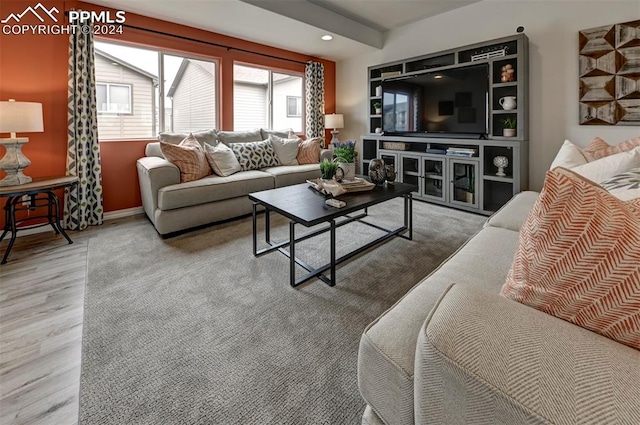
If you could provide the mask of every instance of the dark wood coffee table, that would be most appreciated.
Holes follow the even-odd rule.
[[[290,258],[290,286],[295,287],[315,276],[330,286],[334,286],[336,282],[336,265],[341,263],[395,236],[412,240],[412,192],[417,190],[415,185],[396,183],[376,187],[371,191],[343,194],[337,198],[347,203],[344,208],[334,208],[325,204],[325,197],[306,184],[295,185],[248,194],[253,204],[253,255],[257,257],[277,250]],[[383,236],[336,259],[336,228],[347,224],[356,221],[386,232]],[[330,262],[320,267],[314,267],[295,257],[295,247],[296,243],[328,231],[330,232]],[[363,220],[367,215],[367,208],[398,197],[404,197],[404,224],[399,228],[391,230]],[[281,242],[272,242],[270,235],[270,212],[277,212],[289,219],[289,240]],[[258,250],[257,245],[258,230],[257,221],[258,205],[265,207],[265,240],[269,247]],[[326,222],[330,225],[295,238],[295,225],[300,224],[306,227],[315,226]],[[296,263],[310,273],[296,279],[295,273]],[[324,274],[328,269],[331,277]]]

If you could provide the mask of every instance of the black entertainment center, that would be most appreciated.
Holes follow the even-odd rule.
[[[418,186],[415,198],[489,215],[494,212],[515,194],[528,188],[528,40],[525,34],[519,34],[436,53],[368,67],[369,134],[362,136],[361,171],[366,174],[370,159],[379,158],[395,165],[400,180]],[[496,164],[508,163],[501,171]]]

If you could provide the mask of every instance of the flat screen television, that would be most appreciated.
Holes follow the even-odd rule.
[[[396,135],[434,136],[469,137],[473,136],[485,137],[488,132],[488,108],[489,68],[487,63],[477,65],[431,72],[386,80],[382,81],[382,127],[385,134]]]

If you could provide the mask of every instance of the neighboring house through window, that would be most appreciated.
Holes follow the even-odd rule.
[[[96,41],[95,45],[97,106],[98,112],[98,131],[100,140],[155,138],[159,132],[163,131],[183,133],[205,129],[216,128],[217,120],[217,103],[216,76],[217,64],[216,60],[205,60],[166,54],[157,50],[137,48],[108,42]]]
[[[296,132],[303,132],[304,128],[302,114],[303,76],[287,74],[266,69],[244,65],[234,64],[234,131],[262,128],[279,129],[291,128]]]

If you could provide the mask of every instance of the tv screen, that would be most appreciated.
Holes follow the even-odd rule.
[[[438,135],[472,134],[483,135],[488,133],[488,120],[487,115],[488,105],[489,69],[486,63],[462,68],[450,69],[383,81],[382,105],[382,126],[385,134],[399,134],[432,133]]]

